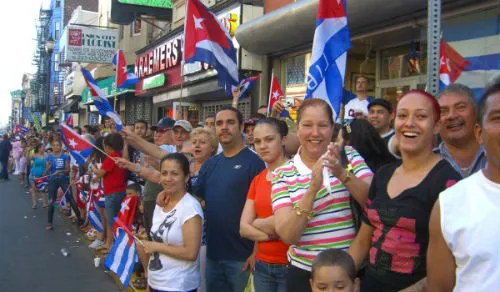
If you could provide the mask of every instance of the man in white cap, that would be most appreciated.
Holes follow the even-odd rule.
[[[192,131],[192,127],[191,123],[186,120],[177,120],[174,125],[173,128],[174,144],[176,147],[177,152],[181,152],[184,142],[189,140],[190,138],[190,132]]]

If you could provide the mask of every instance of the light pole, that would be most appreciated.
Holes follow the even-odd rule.
[[[47,77],[47,96],[45,100],[45,119],[46,129],[48,129],[49,121],[49,115],[50,111],[49,107],[49,103],[51,88],[50,89],[51,71],[51,58],[52,54],[55,44],[55,42],[52,37],[50,37],[46,40],[45,49],[48,56]]]

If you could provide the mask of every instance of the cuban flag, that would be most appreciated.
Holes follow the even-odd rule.
[[[133,73],[127,71],[127,64],[123,50],[118,50],[113,59],[113,63],[116,67],[116,87],[119,88],[124,88],[137,84],[138,80],[137,76]]]
[[[45,177],[42,177],[34,179],[34,183],[37,190],[42,191],[43,191],[47,188],[48,184],[48,176],[43,176]]]
[[[307,89],[305,98],[320,98],[325,100],[332,108],[334,112],[334,121],[339,113],[343,95],[343,89],[346,66],[347,52],[351,47],[350,34],[347,26],[346,5],[344,0],[320,0],[318,8],[315,34],[314,37],[312,53],[307,83]]]
[[[79,166],[83,166],[86,160],[90,154],[93,148],[93,144],[86,140],[82,138],[79,134],[72,130],[69,126],[64,124],[60,124],[61,132],[61,136],[62,140],[71,156],[75,159]]]
[[[442,39],[440,41],[440,89],[443,89],[450,84],[455,82],[465,69],[470,63],[464,58],[455,50]]]
[[[98,211],[95,206],[94,198],[91,196],[89,200],[88,212],[88,216],[89,222],[98,232],[103,232],[104,228],[102,221],[102,220]]]
[[[116,240],[113,245],[109,254],[104,263],[105,266],[116,274],[126,289],[129,286],[130,278],[133,272],[134,266],[138,259],[135,242],[133,238],[125,231],[121,227],[118,231],[118,235]]]
[[[78,208],[82,209],[86,207],[87,202],[89,198],[88,193],[83,188],[83,177],[81,177],[75,184],[77,194],[76,199],[76,201]]]
[[[120,117],[115,113],[113,108],[107,99],[105,94],[103,92],[99,87],[97,83],[94,79],[89,71],[81,67],[81,71],[83,75],[87,85],[89,89],[90,94],[94,102],[94,104],[98,110],[100,115],[109,117],[115,122],[117,131],[121,131],[122,123]]]
[[[25,133],[29,131],[28,128],[22,126],[18,124],[16,124],[14,129],[14,133],[16,134],[21,133]]]
[[[116,220],[113,226],[113,233],[118,236],[117,230],[121,227],[125,226],[130,231],[135,215],[137,206],[138,198],[137,196],[126,196],[121,203],[121,207]]]
[[[284,95],[280,85],[276,77],[273,72],[271,79],[271,83],[269,95],[268,104],[268,112],[271,113],[273,107],[276,102],[280,101],[283,96],[284,98]]]
[[[239,77],[236,56],[236,51],[229,33],[219,21],[213,12],[209,11],[199,0],[188,0],[186,4],[187,6],[185,19],[184,46],[183,59],[186,63],[203,62],[210,65],[216,69],[218,73],[218,82],[220,87],[224,88],[228,96],[232,96],[232,91],[239,83]]]
[[[240,87],[240,100],[246,97],[247,97],[250,92],[251,89],[260,77],[260,75],[256,75],[258,76],[254,76],[246,78],[240,81],[239,85]]]

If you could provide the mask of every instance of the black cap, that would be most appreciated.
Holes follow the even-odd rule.
[[[157,125],[151,127],[151,128],[154,132],[156,129],[173,128],[174,124],[175,124],[175,120],[172,119],[168,117],[164,117],[158,121]]]
[[[388,113],[392,113],[392,107],[391,103],[381,98],[375,98],[368,106],[368,111],[372,106],[377,105],[381,106],[385,108],[390,112]]]

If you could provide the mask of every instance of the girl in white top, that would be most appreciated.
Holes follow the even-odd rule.
[[[144,241],[144,248],[146,253],[150,254],[150,259],[148,267],[148,283],[150,292],[160,291],[195,291],[200,285],[200,271],[199,252],[201,241],[201,235],[203,212],[200,204],[196,198],[186,192],[190,176],[189,162],[183,154],[177,153],[171,153],[163,158],[160,165],[161,178],[160,182],[166,192],[164,207],[156,206],[153,216],[153,221],[151,231],[151,237],[154,241]]]

